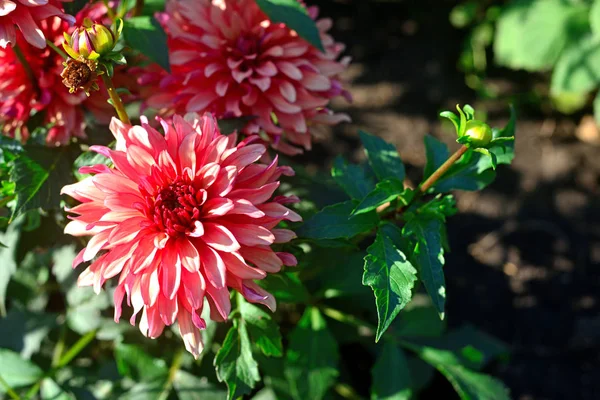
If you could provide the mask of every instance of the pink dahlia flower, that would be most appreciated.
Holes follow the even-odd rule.
[[[80,172],[95,174],[73,185],[64,186],[62,192],[82,203],[68,211],[77,215],[65,228],[65,233],[77,236],[91,236],[90,241],[74,260],[73,265],[95,260],[78,278],[79,286],[93,286],[97,293],[106,281],[118,275],[118,283],[114,293],[115,321],[119,321],[124,297],[133,309],[130,323],[135,324],[137,314],[142,311],[138,327],[146,337],[157,338],[166,326],[177,322],[186,347],[196,358],[203,349],[200,330],[205,328],[205,321],[200,317],[206,297],[210,308],[211,319],[219,321],[227,319],[231,308],[229,287],[238,290],[249,302],[262,303],[274,311],[275,299],[253,281],[280,270],[282,265],[295,265],[296,261],[291,254],[274,252],[270,245],[289,241],[296,235],[290,230],[275,228],[281,220],[300,221],[300,216],[283,205],[296,199],[272,196],[279,185],[280,174],[293,175],[291,168],[277,166],[277,157],[270,165],[255,163],[266,151],[265,145],[256,143],[257,136],[249,137],[236,146],[236,135],[222,136],[211,114],[201,117],[190,113],[185,119],[175,114],[171,124],[161,120],[164,136],[143,121],[141,126],[126,126],[114,118],[110,127],[116,139],[116,150],[94,145],[91,149],[111,159],[114,169],[103,165],[82,168]]]
[[[246,128],[244,133],[258,133],[261,128],[272,137],[274,147],[285,153],[294,154],[311,147],[311,129],[323,124],[332,125],[351,120],[346,114],[334,114],[326,108],[332,98],[341,94],[350,100],[350,96],[343,88],[338,76],[349,65],[349,57],[336,61],[345,47],[326,33],[332,25],[331,19],[316,20],[325,49],[323,53],[298,36],[296,32],[279,23],[272,23],[253,0],[168,0],[165,13],[161,16],[169,38],[171,74],[150,72],[139,80],[141,84],[159,81],[160,90],[150,95],[146,105],[161,110],[162,114],[207,111],[215,113],[219,117],[257,116]],[[307,9],[312,18],[316,19],[318,10],[315,6]]]
[[[33,46],[41,49],[46,47],[46,37],[42,28],[39,22],[50,17],[56,16],[72,24],[76,21],[73,16],[64,13],[59,6],[59,1],[72,1],[70,0],[0,0],[0,47],[5,48],[10,44],[17,44],[15,24],[19,29],[26,41]]]
[[[11,137],[19,136],[23,141],[27,140],[29,133],[27,124],[33,112],[43,113],[42,124],[51,126],[46,137],[47,145],[59,145],[68,143],[72,137],[85,137],[85,129],[84,116],[85,110],[92,111],[97,122],[108,124],[114,112],[112,108],[106,101],[106,93],[100,81],[101,90],[93,93],[89,98],[82,92],[71,94],[62,82],[61,74],[64,60],[61,56],[49,47],[40,49],[25,41],[23,37],[18,36],[17,40],[20,50],[27,62],[28,68],[24,67],[12,47],[0,48],[0,132]],[[62,33],[75,29],[57,17],[52,17],[39,22],[39,26],[45,37],[53,41],[56,46],[60,48],[64,39]],[[77,21],[82,22],[84,18],[89,17],[98,21],[106,15],[106,7],[100,3],[83,8],[77,15]],[[131,80],[119,69],[115,69],[115,83],[132,89]]]

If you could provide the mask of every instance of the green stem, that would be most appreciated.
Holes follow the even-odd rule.
[[[68,59],[68,55],[61,49],[48,39],[46,39],[46,44],[51,48],[64,59]]]
[[[460,148],[453,154],[424,182],[419,186],[420,193],[424,193],[439,180],[468,149],[469,148],[464,145]]]
[[[59,339],[54,349],[51,363],[51,367],[56,367],[59,363],[63,352],[65,348],[66,330],[67,332],[66,323],[67,322],[63,322],[60,333]]]
[[[164,385],[161,393],[157,400],[167,400],[169,396],[173,383],[176,377],[176,375],[180,368],[182,363],[184,353],[181,348],[175,355],[172,362],[169,372],[168,378]]]
[[[26,395],[26,399],[33,399],[36,395],[39,390],[44,379],[48,377],[52,377],[59,369],[65,366],[77,356],[96,336],[97,330],[93,330],[82,337],[59,359],[58,363],[49,370],[43,377],[39,379],[33,387],[28,391]]]
[[[141,15],[144,7],[144,0],[136,0],[135,5],[132,11],[132,16],[137,16]]]
[[[28,78],[33,84],[37,86],[36,83],[35,77],[32,69],[26,58],[17,44],[15,44],[12,48],[15,54],[15,55],[23,67],[24,70]]]
[[[104,74],[100,75],[107,90],[109,96],[120,120],[127,125],[131,125],[131,123],[124,106],[122,101],[115,88],[109,75],[107,70],[105,68]]]
[[[0,374],[0,384],[4,389],[9,396],[14,400],[18,400],[22,399],[20,397],[2,377]]]

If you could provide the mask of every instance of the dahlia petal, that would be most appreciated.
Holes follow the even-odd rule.
[[[265,145],[260,144],[251,144],[244,147],[235,151],[224,160],[221,164],[226,166],[231,165],[235,166],[239,170],[240,170],[248,165],[253,163],[259,159],[266,151]]]
[[[117,324],[119,322],[122,312],[122,304],[125,294],[125,289],[123,285],[118,285],[115,289],[114,293],[113,294],[113,302],[115,307],[114,316],[114,320]]]
[[[161,286],[163,295],[169,299],[173,299],[176,295],[181,282],[181,262],[177,250],[174,245],[168,245],[162,250],[162,261],[161,266],[162,280],[162,284]]]
[[[203,205],[203,209],[209,210],[203,214],[203,218],[212,218],[222,216],[226,214],[234,208],[234,202],[227,198],[214,198],[209,200]]]
[[[200,256],[196,248],[188,239],[184,238],[179,238],[177,242],[176,246],[179,253],[179,258],[183,267],[187,269],[190,272],[196,272],[200,267]]]
[[[292,231],[288,229],[274,229],[271,231],[275,237],[275,243],[286,243],[297,237],[297,235]]]
[[[194,230],[190,233],[189,234],[190,237],[199,237],[203,236],[205,232],[204,229],[204,225],[199,221],[195,221],[194,224]]]
[[[16,8],[11,14],[11,19],[18,27],[26,41],[35,47],[42,49],[45,48],[46,44],[44,34],[32,17],[28,9]]]
[[[227,320],[231,310],[230,294],[227,288],[216,288],[211,285],[207,285],[206,292],[208,295],[208,299],[211,304],[210,310],[211,312],[211,319],[218,321],[223,321]]]
[[[150,154],[145,150],[141,147],[136,145],[129,145],[127,153],[127,158],[130,165],[138,171],[138,175],[140,173],[147,176],[151,174],[151,168],[155,163],[155,161],[151,154]]]
[[[293,254],[289,253],[281,252],[276,252],[277,256],[281,259],[284,265],[289,266],[296,266],[297,264],[297,260],[295,256]]]
[[[274,235],[267,229],[259,225],[243,224],[227,224],[227,228],[234,234],[240,244],[248,246],[266,245],[270,245],[274,243],[275,239]]]
[[[219,289],[225,287],[226,273],[226,267],[220,254],[208,246],[202,246],[200,249],[201,259],[203,270],[207,279],[215,288]]]
[[[92,181],[96,187],[105,193],[109,194],[114,193],[121,193],[125,192],[130,193],[137,195],[139,190],[137,186],[130,180],[125,177],[119,176],[115,174],[99,174],[92,177]]]
[[[270,92],[269,99],[276,109],[285,113],[296,113],[302,111],[302,107],[290,103],[283,98],[280,93]]]
[[[198,328],[195,327],[190,313],[184,310],[180,310],[177,317],[180,334],[184,342],[187,351],[193,355],[196,360],[199,356],[203,349],[202,337]]]
[[[199,178],[201,179],[201,184],[200,182],[201,187],[205,188],[209,188],[216,181],[218,174],[220,170],[220,165],[216,163],[212,162],[203,166],[201,170],[198,173]]]
[[[10,13],[15,10],[16,6],[16,5],[13,1],[7,0],[3,0],[0,4],[0,17],[8,15]]]
[[[197,94],[188,101],[186,109],[187,112],[197,112],[206,109],[217,97],[217,93],[209,91],[205,91]]]
[[[213,184],[209,189],[210,193],[220,196],[225,196],[230,192],[233,187],[234,179],[237,173],[237,166],[230,165],[220,169],[219,173],[216,180]]]
[[[182,274],[182,280],[184,288],[185,297],[189,305],[195,310],[202,308],[205,294],[206,286],[202,273],[200,271],[190,272],[184,270]]]
[[[210,78],[213,74],[226,68],[225,67],[224,65],[220,63],[213,63],[208,65],[204,68],[204,73],[206,78]]]
[[[97,254],[108,242],[109,231],[102,231],[96,235],[91,238],[87,245],[84,253],[83,254],[83,261],[86,262],[92,260]]]
[[[246,300],[252,303],[259,303],[264,305],[268,307],[272,312],[276,312],[276,302],[273,296],[255,283],[252,281],[248,280],[243,282],[241,292]]]
[[[179,156],[180,164],[182,171],[186,170],[186,169],[190,171],[190,179],[194,178],[196,170],[196,153],[194,150],[197,135],[193,133],[184,137],[184,138],[179,148]]]
[[[260,65],[255,69],[258,74],[268,77],[272,77],[276,75],[277,75],[278,71],[277,67],[275,65],[272,61],[268,60]]]
[[[281,94],[288,102],[293,103],[296,101],[297,97],[296,91],[294,85],[290,82],[286,81],[282,81],[279,85],[279,90]]]
[[[281,61],[276,64],[279,71],[286,75],[290,78],[294,80],[300,80],[303,78],[303,74],[301,70],[293,64],[289,62],[285,61]]]
[[[271,203],[261,205],[259,208],[268,216],[270,217],[284,219],[293,222],[297,222],[302,221],[302,217],[295,212],[280,204],[275,202],[269,202]]]
[[[16,43],[16,32],[14,27],[11,22],[11,24],[0,24],[0,47],[5,48],[11,43]]]
[[[152,339],[159,337],[162,333],[165,325],[162,322],[159,317],[157,308],[155,307],[148,308],[144,307],[139,325],[139,328],[143,335]]]
[[[243,246],[239,251],[243,258],[254,264],[258,268],[270,273],[275,273],[280,271],[283,264],[282,260],[268,247],[249,247]]]
[[[264,203],[272,196],[274,192],[279,186],[279,182],[273,182],[262,186],[261,188],[243,189],[239,189],[233,190],[229,193],[228,197],[234,199],[244,199],[249,201],[255,205]]]
[[[172,325],[175,321],[178,315],[178,302],[177,297],[170,299],[162,295],[159,295],[158,300],[158,308],[161,320],[168,326]]]
[[[255,206],[249,201],[244,199],[237,199],[233,201],[234,206],[229,212],[229,214],[242,214],[252,218],[260,218],[265,216],[264,212],[263,212]]]
[[[266,272],[256,268],[254,268],[246,264],[241,256],[234,252],[232,253],[219,253],[224,262],[227,268],[227,270],[241,279],[262,279],[266,276]]]

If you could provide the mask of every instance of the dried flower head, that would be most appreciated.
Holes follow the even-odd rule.
[[[80,58],[79,60],[69,59],[63,64],[65,67],[60,76],[63,78],[63,84],[68,88],[70,93],[74,93],[81,88],[89,97],[91,91],[99,90],[97,80],[102,71],[97,71],[97,61]]]

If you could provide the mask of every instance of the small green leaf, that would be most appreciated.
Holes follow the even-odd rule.
[[[279,357],[283,355],[283,350],[282,339],[278,324],[273,320],[271,315],[258,307],[246,301],[240,301],[240,308],[241,316],[247,324],[249,334],[252,340],[265,355]]]
[[[352,199],[361,200],[375,188],[375,183],[371,177],[366,174],[363,166],[353,164],[349,164],[339,155],[335,160],[331,173],[333,178],[336,182]]]
[[[292,396],[296,400],[319,400],[323,399],[329,388],[334,382],[339,373],[337,367],[339,357],[336,340],[329,331],[325,320],[317,308],[307,307],[301,319],[296,327],[292,332],[286,357],[285,372]]]
[[[431,298],[441,318],[444,319],[444,310],[446,295],[445,281],[443,269],[444,261],[443,238],[441,232],[444,223],[438,218],[426,218],[418,215],[408,220],[403,229],[403,235],[410,238],[414,244],[411,261],[416,267],[419,273],[419,276]]]
[[[301,227],[296,230],[297,236],[317,240],[324,239],[351,238],[361,233],[370,231],[377,225],[379,218],[375,212],[370,212],[350,217],[355,205],[351,200],[326,207],[308,219]]]
[[[184,371],[178,370],[173,381],[173,386],[179,400],[223,400],[227,395],[225,391],[208,382],[204,377],[198,377]]]
[[[61,149],[41,148],[29,148],[26,153],[22,154],[13,161],[9,179],[16,184],[15,193],[17,197],[17,203],[13,211],[11,219],[27,211],[40,207],[44,209],[57,209],[60,205],[60,189],[71,181],[71,160],[66,155],[66,147]]]
[[[145,352],[138,346],[120,343],[115,346],[115,359],[120,373],[137,381],[151,382],[159,380],[165,380],[168,375],[168,368],[164,360],[154,358]]]
[[[2,260],[2,266],[0,269],[0,316],[6,316],[6,290],[11,279],[17,268],[17,263],[15,259],[17,247],[21,234],[21,226],[25,220],[24,216],[18,218],[9,225],[5,233],[0,233],[0,241],[5,244],[5,248],[0,248],[0,260]]]
[[[404,191],[404,186],[402,182],[394,178],[390,178],[381,181],[376,185],[375,189],[366,196],[353,211],[351,215],[357,215],[369,212],[374,210],[378,207],[399,197]]]
[[[296,31],[298,35],[318,49],[324,52],[324,48],[321,39],[320,33],[315,22],[308,14],[304,6],[296,0],[257,0],[257,4],[261,9],[270,19],[273,23],[283,23],[291,29]]]
[[[371,400],[409,400],[413,398],[412,385],[410,371],[404,351],[392,342],[386,341],[383,346],[372,370]]]
[[[465,361],[469,367],[479,370],[491,361],[500,357],[508,357],[510,349],[508,345],[471,325],[467,324],[446,334],[441,342],[445,348],[451,350]]]
[[[242,320],[237,322],[237,326],[231,327],[220,349],[216,355],[214,361],[219,381],[227,383],[228,391],[228,400],[236,399],[240,396],[250,393],[260,378],[257,364],[252,355],[251,344],[245,322]]]
[[[400,311],[410,302],[412,295],[412,289],[417,278],[417,272],[401,251],[397,249],[391,239],[379,231],[373,244],[368,248],[364,266],[363,285],[369,285],[373,290],[376,303],[378,318],[378,324],[376,336],[376,341],[378,341]]]
[[[484,156],[489,157],[491,164],[493,170],[495,170],[497,166],[497,159],[495,154],[484,148],[475,148],[474,151],[484,155]]]
[[[401,182],[405,180],[405,168],[394,145],[388,143],[376,136],[371,135],[363,131],[359,131],[359,135],[364,147],[369,163],[380,181],[389,178],[394,178]]]
[[[167,36],[160,24],[154,17],[148,16],[137,16],[139,17],[127,18],[124,22],[123,34],[126,42],[130,46],[161,66],[165,71],[170,72],[167,42]]]
[[[19,354],[7,349],[0,349],[0,375],[5,382],[12,388],[19,388],[25,386],[31,385],[38,381],[43,375],[43,371],[35,364],[22,358]],[[0,384],[0,393],[4,392],[4,388]]]
[[[459,118],[454,112],[448,111],[444,111],[439,114],[439,115],[444,118],[449,119],[447,120],[451,121],[455,128],[457,135],[459,134],[460,130],[461,123]]]
[[[257,282],[263,288],[274,296],[278,302],[286,303],[301,304],[306,303],[309,299],[309,293],[295,273],[287,272],[275,274],[268,274],[267,277]]]
[[[433,366],[448,379],[462,400],[510,400],[509,391],[501,382],[487,375],[472,371],[461,365],[460,361],[452,352],[425,346],[414,345],[410,348],[417,352],[422,359]]]
[[[53,380],[49,378],[45,378],[42,382],[40,389],[41,400],[72,400],[76,397],[66,392]]]

